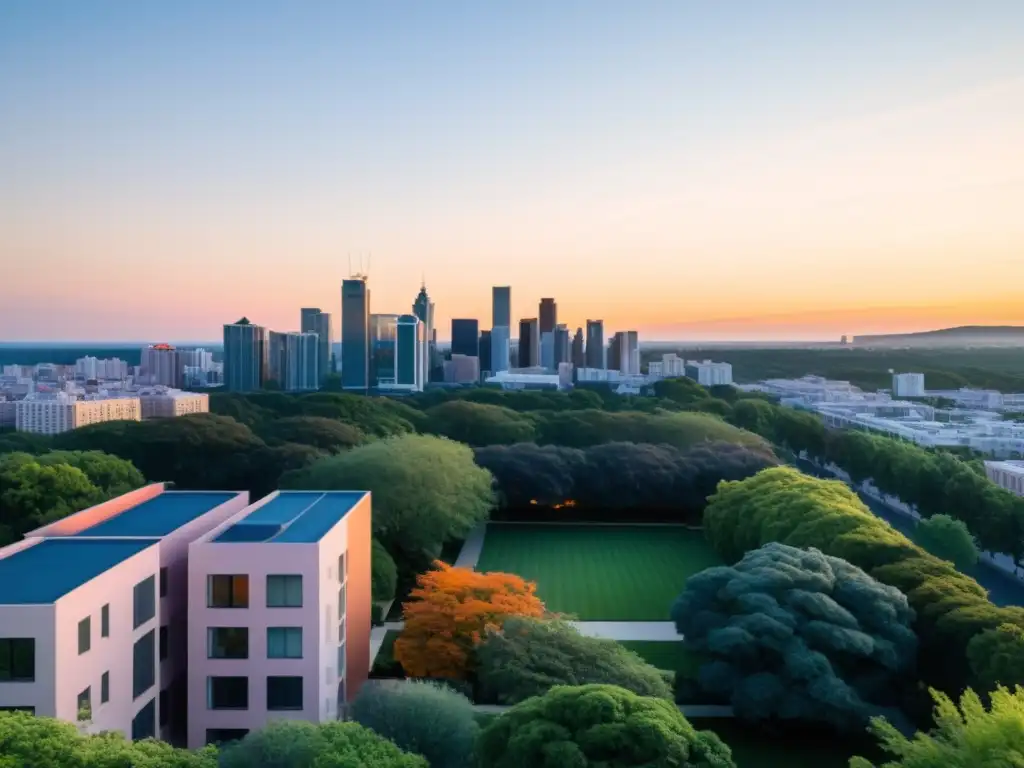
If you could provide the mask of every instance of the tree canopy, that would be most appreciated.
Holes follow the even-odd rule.
[[[426,413],[425,431],[452,439],[473,446],[500,445],[534,441],[535,437],[535,423],[530,417],[505,407],[462,400],[452,400],[429,409]]]
[[[916,638],[910,627],[913,614],[902,592],[878,582],[845,560],[772,542],[745,555],[735,566],[709,568],[689,578],[671,613],[687,647],[709,660],[700,667],[697,684],[704,692],[729,701],[741,718],[753,720],[777,718],[824,721],[837,728],[857,728],[898,698],[899,683],[905,683],[914,662]]]
[[[477,754],[480,764],[495,768],[585,768],[590,765],[608,768],[735,768],[730,749],[711,731],[696,731],[674,704],[661,698],[643,697],[611,685],[587,685],[578,687],[558,686],[541,696],[528,699],[486,725],[478,740]]]
[[[267,421],[258,428],[258,435],[271,445],[278,445],[284,443],[291,443],[309,446],[324,452],[337,453],[366,442],[366,436],[359,428],[338,420],[317,416],[291,416]]]
[[[387,602],[394,598],[397,585],[397,572],[396,565],[392,557],[375,537],[372,541],[371,556],[371,576],[372,598],[375,602]]]
[[[987,629],[976,635],[969,642],[967,651],[970,664],[976,683],[980,690],[989,691],[1001,685],[1008,687],[1024,685],[1024,629],[1017,625],[1007,623],[992,629]]]
[[[974,566],[977,562],[979,554],[973,538],[964,522],[943,514],[939,514],[923,520],[917,525],[914,534],[918,544],[937,557],[954,563],[957,568],[961,570]]]
[[[671,685],[663,673],[617,642],[585,636],[564,620],[511,617],[505,620],[502,629],[488,631],[483,641],[476,649],[476,675],[480,699],[503,704],[514,704],[533,696],[541,695],[558,685],[612,684],[641,695],[672,699]]]

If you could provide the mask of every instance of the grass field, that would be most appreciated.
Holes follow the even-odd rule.
[[[720,562],[699,531],[688,530],[680,526],[600,526],[541,524],[532,525],[490,523],[488,528],[483,550],[476,570],[515,573],[538,584],[538,593],[550,611],[571,614],[582,620],[618,620],[623,621],[668,620],[670,607],[689,576]]]
[[[700,664],[699,658],[685,649],[684,642],[636,641],[620,641],[620,644],[635,652],[650,664],[659,669],[679,673],[686,677],[695,678]]]

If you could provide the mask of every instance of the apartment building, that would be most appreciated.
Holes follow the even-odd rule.
[[[0,709],[22,709],[80,724],[91,732],[118,731],[133,739],[155,736],[174,741],[183,740],[185,729],[185,639],[187,632],[187,544],[246,507],[248,493],[170,491],[155,483],[82,511],[27,534],[25,540],[0,549]]]
[[[114,420],[132,420],[137,421],[141,419],[141,405],[138,397],[125,395],[81,398],[64,392],[49,393],[31,393],[22,400],[16,401],[15,424],[17,430],[45,434],[56,434],[91,424]]]
[[[1007,460],[1003,461],[984,461],[986,476],[993,482],[1018,496],[1024,496],[1024,461],[1018,460]]]
[[[152,387],[139,390],[138,395],[141,406],[141,419],[164,418],[169,418],[197,413],[209,413],[209,395],[204,393],[187,392],[165,387]]]
[[[317,722],[334,720],[366,679],[369,671],[371,508],[369,492],[278,492],[264,498],[189,545],[188,700],[189,717],[188,746],[235,740],[275,719],[299,719]]]

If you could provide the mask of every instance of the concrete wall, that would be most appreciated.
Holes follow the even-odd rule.
[[[338,714],[339,692],[343,689],[341,676],[344,671],[339,664],[339,646],[346,641],[348,630],[347,620],[340,608],[340,591],[345,588],[347,605],[347,588],[345,571],[341,569],[340,559],[343,553],[347,562],[350,555],[348,524],[354,509],[320,540],[317,547],[318,568],[320,576],[318,586],[319,615],[318,662],[318,676],[316,681],[318,721],[336,720]]]
[[[371,553],[372,497],[368,494],[346,516],[348,544],[347,605],[346,630],[346,656],[345,695],[348,701],[352,700],[368,677],[370,664],[370,642],[372,598],[371,589]]]
[[[35,640],[35,673],[33,682],[0,682],[0,707],[33,707],[37,716],[55,716],[56,677],[53,661],[56,647],[54,605],[9,605],[0,607],[0,636],[7,638],[31,638]]]

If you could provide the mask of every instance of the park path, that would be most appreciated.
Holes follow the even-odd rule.
[[[473,529],[466,539],[455,562],[455,567],[465,568],[473,570],[476,566],[482,553],[486,531],[487,523],[481,523]]]
[[[584,636],[621,641],[640,641],[679,642],[684,638],[676,632],[675,624],[670,621],[571,621],[570,623]],[[404,621],[392,621],[371,629],[371,657],[375,657],[381,646],[387,631],[401,631],[404,627]]]
[[[388,631],[401,631],[405,622],[398,621],[396,622],[386,622],[379,626],[372,627],[370,634],[370,645],[369,662],[371,670],[376,658],[381,649]]]

